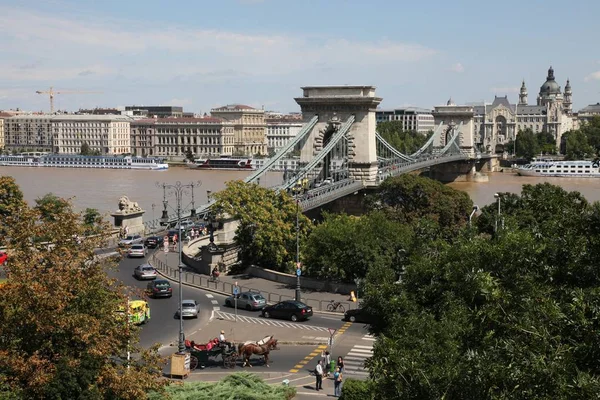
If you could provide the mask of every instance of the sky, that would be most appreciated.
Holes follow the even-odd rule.
[[[106,0],[101,1],[75,0],[0,0],[0,109],[49,110],[49,97],[34,92],[47,89],[95,92],[56,95],[54,108],[73,111],[82,108],[134,105],[178,105],[191,112],[204,113],[215,107],[235,103],[282,112],[300,111],[293,98],[302,95],[301,87],[315,85],[375,85],[383,108],[414,106],[431,108],[452,98],[456,104],[494,100],[494,94],[516,102],[521,81],[525,80],[529,93],[529,104],[533,104],[551,64],[557,80],[563,89],[568,77],[572,83],[574,111],[600,101],[600,53],[598,49],[600,0],[459,1],[341,0],[215,0],[208,1]]]

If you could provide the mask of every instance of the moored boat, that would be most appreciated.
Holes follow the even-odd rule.
[[[583,178],[596,178],[600,177],[600,163],[598,160],[592,161],[581,160],[577,161],[563,161],[541,160],[539,161],[534,161],[529,164],[516,167],[517,174],[523,176],[548,177],[560,177]]]
[[[131,169],[154,170],[164,170],[168,169],[168,164],[161,159],[157,158],[151,158],[124,156],[91,156],[60,154],[43,154],[39,155],[26,153],[19,155],[12,155],[0,156],[0,166],[50,167],[69,168],[89,168],[112,169]]]
[[[236,158],[223,157],[219,158],[196,159],[191,167],[195,169],[213,169],[236,170],[254,170],[253,160],[248,158]]]

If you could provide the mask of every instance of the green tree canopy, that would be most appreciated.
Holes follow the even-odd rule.
[[[106,265],[97,260],[93,249],[103,246],[110,227],[103,225],[102,234],[79,243],[71,238],[84,235],[85,229],[81,221],[81,215],[74,212],[69,202],[61,199],[60,207],[52,209],[52,219],[45,216],[46,209],[38,205],[34,208],[22,207],[18,215],[10,215],[6,224],[10,227],[8,249],[12,261],[5,267],[9,283],[1,289],[0,304],[0,388],[0,398],[9,397],[21,399],[143,399],[149,389],[158,389],[164,384],[161,380],[162,361],[157,352],[157,346],[149,350],[138,348],[139,328],[130,325],[126,318],[119,318],[116,312],[127,304],[127,299],[135,294],[107,275],[105,271]],[[44,236],[52,245],[36,242],[33,238]],[[127,366],[127,350],[137,355]]]
[[[586,136],[588,144],[594,148],[595,156],[600,156],[600,116],[594,116],[591,120],[586,122],[581,126],[580,131]]]
[[[35,200],[36,205],[35,207],[39,212],[41,218],[48,220],[54,220],[63,213],[69,210],[70,206],[69,201],[61,198],[57,196],[52,193],[48,193],[42,197]]]
[[[387,179],[380,185],[378,192],[369,201],[371,209],[378,209],[384,211],[392,220],[413,225],[422,224],[427,220],[439,228],[439,234],[448,237],[453,236],[460,228],[466,224],[473,205],[472,201],[467,194],[444,185],[437,181],[431,179],[410,174],[405,174]]]
[[[240,247],[240,259],[245,265],[254,264],[261,267],[288,272],[294,271],[296,252],[296,218],[298,213],[300,242],[304,242],[311,222],[303,215],[301,209],[297,214],[297,205],[293,198],[284,192],[278,193],[255,184],[244,183],[243,181],[230,181],[224,190],[214,194],[215,202],[212,209],[221,214],[226,214],[238,219],[240,224],[236,232],[236,242]]]
[[[582,130],[577,130],[568,132],[568,135],[566,139],[566,159],[573,160],[581,160],[594,155],[596,150],[588,144],[588,137]]]
[[[388,121],[384,122],[377,123],[377,130],[384,140],[390,144],[393,147],[404,154],[410,155],[422,147],[433,133],[431,132],[426,135],[412,131],[405,131],[403,128],[403,123],[400,121]]]
[[[83,142],[80,149],[80,154],[83,155],[88,156],[93,154],[93,152],[91,148],[87,142]]]
[[[541,151],[541,147],[535,133],[531,129],[527,128],[527,129],[519,131],[516,141],[516,155],[530,160],[535,157],[539,155]]]
[[[190,147],[188,147],[185,152],[185,156],[188,161],[194,161],[195,157]]]
[[[375,211],[360,217],[342,215],[327,214],[323,223],[316,226],[311,232],[306,244],[306,258],[305,267],[308,275],[331,280],[341,280],[352,283],[356,278],[364,278],[371,267],[388,265],[396,259],[400,250],[406,251],[411,248],[412,232],[408,227],[391,220],[382,211]]]

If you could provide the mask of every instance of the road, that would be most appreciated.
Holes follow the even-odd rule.
[[[140,335],[140,346],[147,347],[159,342],[164,350],[172,344],[176,346],[179,329],[179,321],[175,316],[178,302],[179,290],[177,282],[172,282],[173,294],[172,298],[148,299],[151,311],[151,320],[142,327]],[[262,318],[259,311],[237,310],[238,322],[251,329],[258,326],[269,325],[278,328],[288,328],[290,332],[296,332],[302,330],[303,337],[312,338],[327,338],[329,334],[327,328],[339,329],[344,323],[341,318],[334,315],[322,315],[316,314],[308,321],[296,323],[289,321]],[[200,304],[202,310],[198,319],[185,319],[184,324],[184,331],[187,337],[191,337],[200,330],[210,331],[210,318],[229,320],[235,318],[235,309],[224,306],[226,296],[200,289],[183,285],[183,299],[196,299]],[[109,272],[110,275],[120,280],[125,284],[141,291],[146,287],[148,281],[140,281],[133,277],[134,268],[146,261],[141,258],[130,259],[125,257],[120,262],[117,270]],[[210,332],[209,337],[217,336],[219,332]],[[288,358],[296,360],[291,354]]]

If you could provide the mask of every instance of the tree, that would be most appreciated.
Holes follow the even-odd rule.
[[[594,154],[599,157],[600,153],[600,116],[594,116],[591,120],[586,122],[581,126],[580,131],[585,135],[590,146],[594,147]]]
[[[580,130],[570,131],[566,141],[566,159],[573,160],[581,160],[594,155],[595,151],[593,147],[588,144],[588,140],[586,134]]]
[[[569,193],[555,186],[544,184],[534,186],[526,185],[521,196],[502,194],[502,216],[507,218],[507,224],[501,235],[459,235],[452,244],[440,240],[429,244],[427,253],[415,252],[404,269],[401,282],[394,283],[394,265],[378,266],[369,270],[364,288],[363,304],[375,317],[370,329],[378,337],[372,358],[368,364],[374,383],[372,390],[375,398],[419,399],[424,398],[499,399],[549,399],[594,398],[600,391],[600,352],[597,343],[600,274],[596,271],[600,257],[600,204],[589,205],[577,192]],[[484,226],[488,227],[493,205],[483,209]]]
[[[341,280],[347,282],[353,282],[357,278],[364,278],[370,268],[380,265],[388,265],[397,258],[398,252],[402,250],[406,251],[411,248],[412,232],[408,227],[391,220],[381,211],[375,211],[360,217],[344,215],[326,214],[324,222],[313,228],[306,242],[306,258],[305,266],[307,275],[325,279]]]
[[[41,218],[48,220],[54,220],[57,218],[70,208],[70,204],[67,200],[60,198],[52,193],[48,193],[42,197],[35,200],[36,205],[35,208],[39,211]]]
[[[149,389],[159,390],[164,384],[161,379],[162,361],[155,347],[147,351],[138,347],[139,329],[129,324],[127,318],[120,318],[117,312],[134,293],[106,275],[105,266],[96,259],[94,249],[101,246],[110,229],[104,224],[102,234],[79,243],[71,239],[75,236],[82,236],[85,229],[81,222],[81,215],[74,212],[69,202],[63,200],[66,206],[57,208],[52,218],[46,218],[41,207],[22,207],[18,215],[9,215],[7,224],[10,228],[8,248],[12,261],[5,267],[9,283],[3,287],[0,302],[0,387],[2,399],[9,391],[15,398],[80,399],[143,399]],[[32,238],[46,236],[52,245],[37,243]],[[136,356],[128,364],[127,351],[132,351]]]
[[[261,267],[288,272],[294,271],[296,252],[296,224],[297,206],[293,198],[284,192],[278,193],[255,184],[251,184],[240,181],[229,181],[225,189],[213,195],[216,201],[212,208],[221,215],[225,214],[239,220],[240,224],[236,232],[235,242],[240,246],[240,260],[245,265],[255,264]],[[300,242],[304,241],[310,224],[309,220],[299,211],[299,230]]]
[[[5,246],[8,237],[10,226],[8,221],[13,218],[17,218],[20,211],[23,207],[26,207],[26,203],[23,198],[23,194],[13,178],[8,176],[0,176],[0,247]]]
[[[93,154],[91,153],[93,153],[91,148],[87,142],[83,142],[81,146],[80,153],[81,155],[88,156]]]
[[[403,128],[403,123],[400,121],[387,121],[385,122],[381,122],[377,124],[377,131],[383,138],[387,142],[393,147],[404,154],[408,155],[413,153],[423,146],[433,133],[433,131],[425,135],[414,131],[405,131]]]
[[[83,214],[83,223],[86,229],[86,235],[89,235],[95,233],[97,229],[102,223],[102,219],[101,215],[97,209],[93,208],[86,208]]]
[[[535,134],[531,129],[528,128],[524,130],[520,130],[517,136],[516,143],[516,153],[518,157],[522,157],[530,160],[535,157],[541,152],[541,148]]]
[[[538,132],[535,134],[540,150],[540,152],[544,154],[557,154],[556,142],[555,138],[551,133],[547,132]]]
[[[190,161],[194,161],[195,157],[190,147],[188,147],[185,153],[185,155],[186,159]]]
[[[473,203],[467,194],[444,185],[432,179],[410,174],[404,174],[399,176],[387,179],[381,184],[377,193],[369,199],[369,208],[383,210],[392,220],[410,224],[420,224],[423,228],[426,220],[431,221],[438,229],[439,234],[446,237],[452,237],[468,220],[468,216],[472,209]]]

